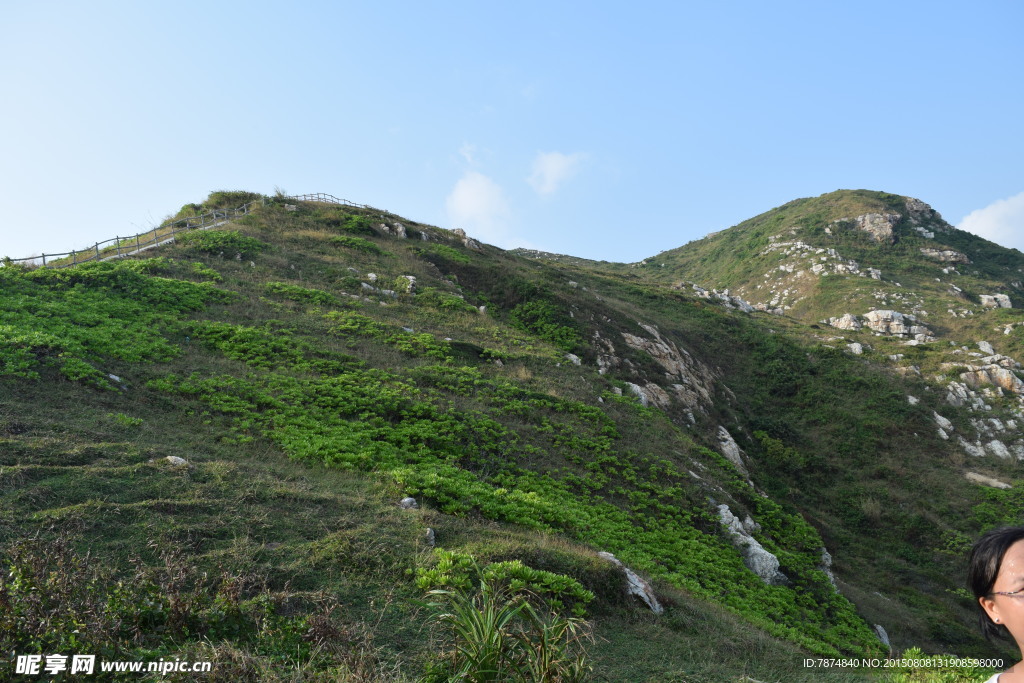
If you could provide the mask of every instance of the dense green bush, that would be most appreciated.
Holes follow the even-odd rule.
[[[98,366],[105,360],[150,361],[168,360],[180,354],[180,347],[167,337],[184,338],[177,331],[177,321],[181,313],[198,310],[212,302],[229,300],[231,296],[207,283],[196,283],[151,276],[148,271],[166,269],[170,263],[162,258],[142,261],[96,262],[59,270],[22,271],[15,269],[0,269],[0,374],[37,378],[41,367],[54,366],[68,379],[85,381],[106,388],[113,388],[106,375]]]
[[[514,324],[521,329],[534,334],[563,350],[571,352],[578,349],[580,342],[580,336],[568,318],[564,316],[549,302],[542,300],[533,300],[524,302],[518,305],[509,313]]]
[[[239,231],[217,230],[198,230],[178,234],[175,238],[177,243],[196,252],[218,255],[228,258],[235,257],[248,258],[267,249],[269,245],[254,238],[243,235]]]
[[[354,236],[336,236],[331,238],[331,243],[342,247],[374,255],[382,255],[387,253],[375,244],[363,238]]]

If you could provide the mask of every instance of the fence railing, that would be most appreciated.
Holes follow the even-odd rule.
[[[5,259],[6,262],[51,268],[63,268],[93,261],[103,261],[132,255],[174,241],[176,234],[189,230],[206,229],[223,225],[231,219],[248,214],[255,205],[266,205],[269,201],[266,196],[235,209],[216,209],[198,216],[187,217],[142,233],[126,237],[117,237],[96,243],[89,247],[69,252],[14,259]],[[282,200],[317,202],[348,206],[376,211],[381,211],[367,205],[359,204],[324,193],[314,193],[278,198]]]

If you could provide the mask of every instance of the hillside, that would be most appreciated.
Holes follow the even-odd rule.
[[[402,680],[445,675],[451,644],[420,602],[429,587],[466,585],[474,562],[500,581],[524,581],[553,615],[586,615],[598,643],[588,647],[594,680],[850,680],[854,674],[802,670],[805,656],[881,656],[880,624],[894,648],[993,656],[974,628],[970,601],[960,592],[963,549],[982,529],[1020,516],[1019,487],[1002,489],[971,482],[968,473],[1013,481],[1019,476],[1014,354],[1022,354],[1018,309],[984,307],[971,296],[1015,293],[1016,253],[959,234],[929,210],[892,195],[855,192],[798,201],[634,267],[532,258],[479,243],[468,236],[370,209],[274,198],[219,229],[190,231],[173,243],[133,257],[60,269],[0,268],[0,411],[3,562],[25,579],[0,588],[0,597],[13,605],[5,652],[72,649],[75,619],[96,619],[90,646],[125,660],[137,655],[217,660],[223,680],[287,678],[294,669],[344,680]],[[864,315],[881,304],[898,305],[929,333],[829,328],[819,320]],[[626,594],[626,577],[602,550],[651,581],[663,615]],[[31,585],[50,587],[54,628],[31,633]],[[905,207],[878,244],[857,228],[857,215],[895,213]],[[202,205],[186,205],[181,216],[251,201],[249,193],[215,193]],[[921,247],[965,253],[971,264],[931,264]],[[127,579],[155,605],[140,614],[135,594],[114,598]],[[789,262],[819,248],[826,257],[799,269]],[[963,302],[955,317],[937,314],[945,296]],[[970,350],[985,339],[1005,356],[997,358]],[[781,311],[756,313],[733,296]],[[66,567],[55,579],[42,566]]]

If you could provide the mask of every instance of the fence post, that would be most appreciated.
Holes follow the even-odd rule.
[[[73,262],[72,266],[77,265],[77,252],[74,252],[73,250],[72,254],[73,260]]]
[[[46,257],[45,253],[43,254],[42,255],[42,264],[45,269],[46,266]]]
[[[120,257],[121,253],[120,248],[120,240],[119,236],[115,236],[115,247],[117,256]]]
[[[95,245],[95,258],[98,262],[100,258],[100,252],[98,242]]]

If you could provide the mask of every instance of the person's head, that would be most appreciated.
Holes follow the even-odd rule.
[[[1005,638],[1010,637],[1024,648],[1024,526],[997,529],[986,533],[974,545],[970,553],[968,573],[968,583],[976,598],[981,609],[980,622],[983,633],[988,640],[996,636]]]

